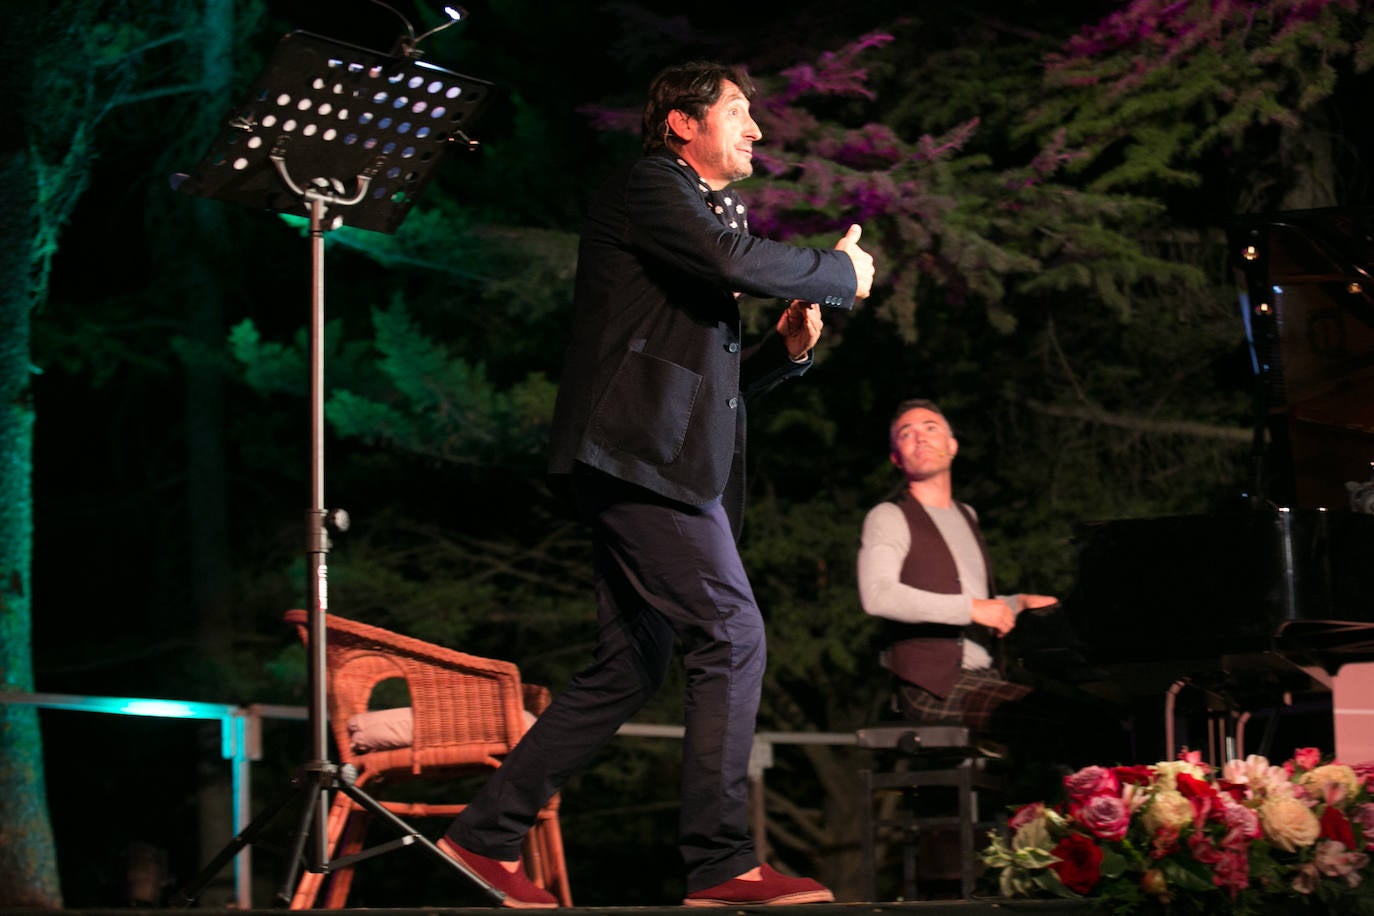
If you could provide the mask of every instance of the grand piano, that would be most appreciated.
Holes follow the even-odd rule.
[[[1089,673],[1084,686],[1137,709],[1138,751],[1145,762],[1173,755],[1184,744],[1215,761],[1240,753],[1287,754],[1293,745],[1270,747],[1281,722],[1304,721],[1303,743],[1328,744],[1332,721],[1331,690],[1350,663],[1374,661],[1374,276],[1374,211],[1323,210],[1254,217],[1233,225],[1230,240],[1256,386],[1256,460],[1247,500],[1232,511],[1203,515],[1088,522],[1076,530],[1079,576],[1063,607],[1076,642],[1069,647]],[[1259,741],[1246,737],[1245,724],[1264,724]]]

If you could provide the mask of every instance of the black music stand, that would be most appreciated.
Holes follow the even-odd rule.
[[[301,863],[311,872],[326,873],[396,848],[418,845],[471,879],[499,903],[506,896],[459,861],[454,860],[354,784],[355,775],[330,761],[328,746],[325,627],[328,531],[347,528],[346,513],[324,509],[323,464],[324,412],[324,292],[323,273],[324,232],[342,225],[388,233],[398,229],[446,150],[455,143],[474,146],[463,130],[486,102],[491,84],[420,61],[417,56],[392,56],[298,31],[285,36],[246,100],[233,111],[194,173],[172,177],[173,187],[186,193],[273,211],[309,214],[311,255],[310,382],[310,507],[307,512],[310,759],[291,781],[296,792],[268,807],[222,849],[181,893],[183,905],[192,905],[207,882],[252,841],[286,804],[303,793],[305,799],[279,900],[289,905]],[[330,861],[326,828],[331,789],[342,792],[401,834],[397,839]],[[303,856],[312,829],[315,839],[309,861]],[[356,182],[352,192],[345,188],[346,177]],[[327,226],[325,213],[337,207]]]

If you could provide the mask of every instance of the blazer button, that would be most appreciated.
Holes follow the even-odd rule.
[[[731,353],[737,353],[740,349],[740,345],[738,341],[730,341],[726,346],[727,351]]]
[[[738,398],[733,396],[728,399],[727,403],[730,409],[734,409],[738,406]]]

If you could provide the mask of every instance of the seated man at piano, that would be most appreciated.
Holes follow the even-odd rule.
[[[858,584],[863,611],[885,621],[883,664],[896,678],[895,706],[906,721],[967,726],[981,741],[1005,745],[1013,757],[1063,766],[1126,762],[1102,757],[1122,754],[1122,726],[1098,702],[1005,679],[995,660],[998,641],[1015,627],[1019,613],[1056,606],[1056,597],[1036,594],[997,595],[988,554],[974,509],[953,497],[952,465],[959,448],[950,424],[937,404],[920,398],[900,403],[889,428],[890,460],[903,476],[904,486],[896,499],[874,506],[865,517],[858,556]],[[1099,731],[1084,749],[1072,738]]]

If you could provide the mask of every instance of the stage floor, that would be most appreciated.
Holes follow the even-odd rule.
[[[686,912],[718,913],[722,912],[767,914],[771,916],[872,916],[907,914],[919,916],[1001,916],[1097,912],[1090,902],[1069,900],[1026,900],[974,899],[898,902],[814,904],[798,906],[758,906],[719,908],[688,908],[680,906],[648,907],[573,907],[556,911],[568,916],[682,916]],[[405,907],[401,908],[351,908],[339,910],[312,910],[318,914],[334,913],[361,916],[374,913],[389,916],[495,916],[513,911],[498,907]],[[89,916],[130,916],[166,914],[166,909],[66,909],[59,912]],[[246,913],[282,913],[281,909],[246,910],[232,909],[193,909],[197,913],[212,916],[242,916]]]

